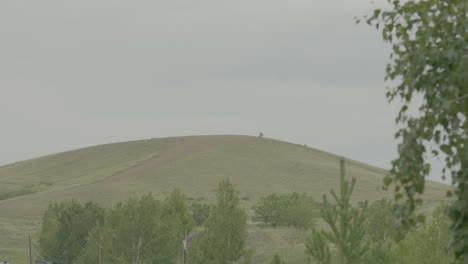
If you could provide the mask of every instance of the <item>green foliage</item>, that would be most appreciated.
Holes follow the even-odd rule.
[[[305,194],[293,193],[289,196],[281,196],[274,193],[262,199],[253,207],[254,211],[253,221],[260,222],[274,227],[279,226],[292,226],[301,229],[307,229],[312,226],[317,217],[317,206],[313,198]]]
[[[288,197],[284,196],[276,195],[278,194],[274,193],[262,199],[253,207],[254,213],[252,220],[256,222],[261,222],[265,224],[270,225],[274,227],[285,224],[287,216],[286,217],[288,206]]]
[[[197,202],[195,202],[191,204],[191,209],[193,220],[194,220],[196,225],[199,226],[203,225],[210,214],[210,207],[209,205]]]
[[[416,206],[421,203],[420,194],[424,192],[425,178],[430,172],[430,165],[427,158],[430,154],[445,159],[444,175],[449,174],[455,187],[455,199],[449,213],[451,221],[452,238],[450,245],[459,259],[468,262],[468,186],[468,57],[467,53],[468,37],[468,4],[466,0],[457,0],[445,1],[435,0],[405,1],[389,0],[391,10],[375,10],[373,15],[368,18],[367,22],[381,29],[384,40],[392,45],[391,61],[387,67],[387,80],[395,81],[396,85],[387,92],[388,101],[398,100],[403,104],[397,117],[396,121],[400,128],[395,137],[401,141],[398,147],[399,157],[392,162],[391,174],[385,180],[385,186],[395,185],[395,199],[402,202],[396,212],[404,224],[413,224],[417,222],[413,215]],[[418,115],[412,115],[410,109],[411,104],[422,100]]]
[[[276,255],[274,256],[272,262],[271,260],[271,264],[285,264],[287,263],[283,260],[281,258],[278,254],[274,254]]]
[[[89,232],[97,225],[102,224],[104,217],[104,210],[94,203],[88,202],[84,206],[75,201],[58,204],[54,203],[49,205],[48,209],[44,215],[41,233],[39,241],[42,254],[45,258],[59,262],[69,263],[74,262],[80,253],[83,247],[87,244]]]
[[[308,238],[306,242],[307,253],[311,255],[315,260],[317,263],[326,264],[330,264],[331,262],[331,252],[329,247],[328,244],[327,236],[313,228],[311,237]]]
[[[193,222],[185,204],[185,198],[179,191],[175,191],[163,202],[155,200],[151,194],[143,196],[139,199],[131,198],[125,203],[118,204],[109,210],[103,226],[96,228],[91,235],[90,241],[80,256],[77,263],[95,263],[97,258],[97,248],[100,243],[102,250],[103,263],[146,263],[163,264],[174,263],[180,252],[185,231],[189,231],[193,226]]]
[[[430,222],[418,224],[415,228],[409,231],[405,237],[397,243],[391,240],[382,240],[370,243],[369,249],[364,256],[362,263],[369,264],[423,264],[432,263],[443,264],[454,263],[455,257],[448,252],[447,245],[450,238],[449,227],[449,220],[444,213],[444,208],[442,206],[435,210]]]
[[[48,208],[44,214],[43,219],[39,241],[42,255],[50,259],[55,259],[59,260],[60,258],[59,244],[57,239],[59,226],[59,215],[61,211],[65,207],[65,203],[59,204],[55,203],[53,204],[49,204]]]
[[[447,246],[450,239],[449,224],[449,219],[442,213],[442,209],[434,212],[431,223],[421,224],[407,234],[404,240],[397,244],[397,246],[392,263],[411,264],[418,264],[429,263],[446,264],[455,262],[454,255],[449,253]]]
[[[186,232],[190,231],[194,225],[192,217],[186,206],[184,195],[175,190],[171,195],[162,202],[155,200],[151,194],[145,195],[138,199],[132,197],[125,203],[120,203],[112,208],[105,211],[93,203],[80,204],[74,201],[60,204],[50,204],[45,214],[40,237],[40,245],[43,256],[47,259],[62,263],[96,263],[98,256],[98,247],[101,247],[103,263],[143,263],[166,264],[173,263],[180,252],[182,241]]]
[[[288,204],[286,212],[286,224],[300,229],[307,229],[311,227],[316,219],[318,214],[316,204],[312,197],[308,196],[304,194],[293,193],[288,200]]]
[[[179,233],[176,237],[183,237],[187,233],[193,229],[195,225],[192,215],[187,206],[186,202],[186,196],[176,189],[171,194],[165,201],[162,208],[162,217],[169,222],[178,227],[177,229]]]
[[[344,162],[343,158],[340,162],[341,176],[340,192],[339,197],[332,189],[331,194],[335,201],[335,204],[330,204],[326,196],[323,196],[323,206],[321,210],[321,215],[324,221],[330,227],[331,231],[317,231],[314,227],[312,235],[306,242],[307,252],[311,255],[320,263],[331,263],[331,256],[329,246],[327,241],[335,245],[339,252],[340,263],[361,263],[363,255],[369,247],[364,240],[365,233],[364,224],[367,207],[367,202],[360,209],[352,207],[350,203],[350,199],[355,185],[355,178],[352,179],[351,184],[345,180]]]
[[[229,180],[223,180],[219,185],[217,192],[217,203],[205,224],[205,229],[197,238],[190,250],[190,262],[196,264],[209,264],[232,263],[241,259],[245,252],[246,226],[246,213],[239,206],[239,200],[238,195],[233,186]]]
[[[369,250],[364,254],[363,258],[362,263],[367,264],[386,264],[393,263],[393,257],[395,253],[395,242],[389,240],[380,241],[374,242],[369,244]],[[399,263],[394,263],[397,264]]]
[[[391,202],[385,199],[374,201],[368,208],[365,222],[366,238],[371,242],[376,242],[390,239],[396,241],[400,241],[403,237],[403,233],[401,229],[398,225],[396,216],[393,214],[393,210],[394,206]]]

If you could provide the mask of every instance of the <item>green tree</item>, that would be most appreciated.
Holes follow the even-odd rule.
[[[245,253],[246,225],[246,214],[244,210],[239,207],[239,199],[234,187],[228,179],[221,182],[217,190],[217,203],[214,207],[210,216],[205,223],[205,230],[197,237],[196,241],[190,249],[190,263],[199,264],[225,264],[238,262]]]
[[[58,262],[62,262],[69,263],[74,262],[79,255],[83,247],[87,244],[90,231],[96,226],[102,223],[104,218],[104,210],[94,203],[90,202],[83,205],[75,201],[50,204],[44,215],[41,233],[39,240],[42,255],[46,258]]]
[[[265,224],[270,225],[274,227],[285,224],[286,220],[286,216],[288,207],[288,197],[278,195],[274,193],[262,199],[253,207],[254,213],[252,220],[256,222],[261,222]]]
[[[176,225],[179,232],[178,237],[184,237],[186,233],[190,232],[194,228],[195,224],[191,213],[186,204],[186,199],[185,195],[178,190],[174,190],[171,194],[165,201],[163,205],[162,217],[168,219],[166,220],[172,222],[172,225]]]
[[[108,211],[103,225],[93,230],[89,243],[80,256],[77,263],[96,263],[97,257],[97,248],[100,244],[102,248],[102,261],[104,264],[117,263],[132,263],[136,264],[141,263],[164,264],[175,263],[181,252],[182,241],[186,230],[189,231],[193,224],[191,217],[187,209],[184,196],[178,191],[174,191],[163,203],[155,199],[151,194],[145,195],[140,198],[130,198],[127,202],[118,204]]]
[[[59,204],[55,203],[50,203],[45,213],[44,213],[39,240],[39,245],[41,250],[41,254],[49,259],[54,259],[59,260],[60,251],[59,246],[59,242],[57,238],[58,234],[59,220],[59,215],[64,206],[64,203]]]
[[[196,225],[199,226],[203,225],[210,214],[210,207],[209,205],[197,202],[195,202],[191,204],[191,209],[193,220],[194,220]]]
[[[404,1],[388,0],[391,7],[387,10],[376,9],[366,21],[382,31],[383,40],[392,45],[391,60],[387,67],[386,79],[397,84],[386,93],[389,102],[397,100],[403,104],[395,121],[400,127],[395,137],[401,141],[398,147],[398,158],[392,162],[391,174],[385,178],[385,186],[395,185],[395,198],[401,203],[396,213],[404,224],[415,224],[417,219],[423,219],[422,214],[416,219],[413,215],[416,206],[422,202],[420,196],[424,191],[425,178],[430,172],[429,155],[445,159],[445,164],[442,174],[444,178],[450,174],[454,188],[455,200],[450,209],[449,215],[451,222],[452,239],[450,245],[458,259],[468,262],[468,107],[468,2],[464,0],[442,1],[438,0]],[[411,105],[420,101],[418,114],[414,114],[409,110]]]
[[[361,263],[363,254],[366,252],[368,246],[364,240],[365,233],[364,226],[367,204],[366,202],[360,209],[354,207],[350,204],[350,200],[355,184],[355,178],[352,179],[351,184],[345,180],[344,159],[340,159],[340,164],[341,171],[340,180],[340,192],[339,197],[332,189],[331,194],[335,201],[335,204],[330,204],[326,196],[323,196],[323,206],[321,210],[321,215],[326,224],[330,227],[331,231],[317,231],[314,227],[312,234],[306,242],[307,252],[315,258],[320,263],[331,263],[331,252],[329,246],[329,242],[333,243],[338,250],[340,263],[345,264]]]

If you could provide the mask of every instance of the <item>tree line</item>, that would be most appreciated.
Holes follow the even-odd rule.
[[[229,264],[255,263],[252,258],[255,248],[246,247],[247,231],[247,213],[240,205],[238,192],[228,178],[220,182],[216,192],[216,204],[210,205],[195,201],[189,205],[184,194],[176,190],[163,200],[157,200],[150,194],[132,198],[105,209],[93,202],[81,203],[74,201],[50,204],[44,215],[41,233],[39,240],[42,256],[53,263],[98,263],[99,258],[104,263],[145,263],[160,264],[177,263],[212,264],[224,263]],[[444,246],[449,242],[448,227],[448,220],[442,207],[435,211],[431,221],[411,229],[406,229],[399,224],[393,212],[394,204],[386,200],[379,200],[368,205],[367,200],[355,205],[350,202],[356,179],[349,181],[344,177],[344,161],[342,161],[340,187],[338,192],[331,191],[332,201],[325,194],[321,203],[317,202],[307,194],[292,193],[288,195],[272,194],[259,200],[252,208],[254,212],[251,220],[264,227],[276,228],[287,226],[295,228],[308,234],[304,241],[306,252],[314,263],[373,263],[436,263],[450,263],[453,259]],[[277,254],[271,257],[271,263],[286,264],[287,260]],[[314,224],[320,219],[329,226],[324,229],[318,229]]]
[[[194,203],[189,207],[185,196],[179,191],[174,191],[165,199],[161,201],[154,198],[152,194],[144,195],[138,198],[131,198],[110,208],[105,209],[93,202],[82,204],[76,201],[72,201],[50,204],[43,217],[43,222],[39,240],[42,256],[48,261],[55,263],[75,263],[79,264],[98,263],[99,258],[104,263],[145,263],[162,264],[175,263],[182,258],[188,258],[183,245],[187,243],[186,234],[194,230],[195,225],[204,225],[203,229],[195,234],[195,238],[191,242],[189,255],[191,263],[236,263],[243,258],[245,251],[246,227],[246,212],[239,207],[239,199],[232,183],[228,180],[224,180],[219,185],[217,191],[217,203],[211,207],[204,204]]]

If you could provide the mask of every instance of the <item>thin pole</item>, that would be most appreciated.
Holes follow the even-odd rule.
[[[29,252],[30,260],[30,264],[32,264],[32,250],[31,241],[31,237],[29,233]]]

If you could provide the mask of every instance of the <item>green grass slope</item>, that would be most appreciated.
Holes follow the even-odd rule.
[[[187,137],[163,138],[102,145],[57,154],[0,167],[0,260],[7,259],[13,263],[25,263],[28,257],[27,236],[30,232],[33,238],[37,239],[42,214],[50,202],[57,202],[69,199],[93,200],[107,206],[126,199],[130,196],[151,192],[162,198],[176,188],[180,188],[189,198],[202,198],[209,202],[214,200],[213,191],[221,179],[229,177],[239,190],[241,197],[247,197],[242,202],[247,209],[261,197],[274,193],[306,192],[319,200],[323,193],[338,186],[339,174],[339,156],[304,146],[275,140],[244,136],[191,136]],[[249,232],[249,243],[258,248],[256,255],[261,264],[262,257],[268,256],[272,250],[292,255],[290,263],[300,263],[304,261],[303,246],[297,238],[298,234],[294,230],[261,228],[251,225]],[[383,192],[380,188],[385,171],[359,162],[347,160],[347,177],[357,177],[357,184],[354,195],[354,201],[373,200],[391,196],[391,192]],[[438,204],[443,198],[448,186],[431,182],[427,185],[425,210],[428,210]],[[35,256],[39,256],[36,243],[32,243]]]

